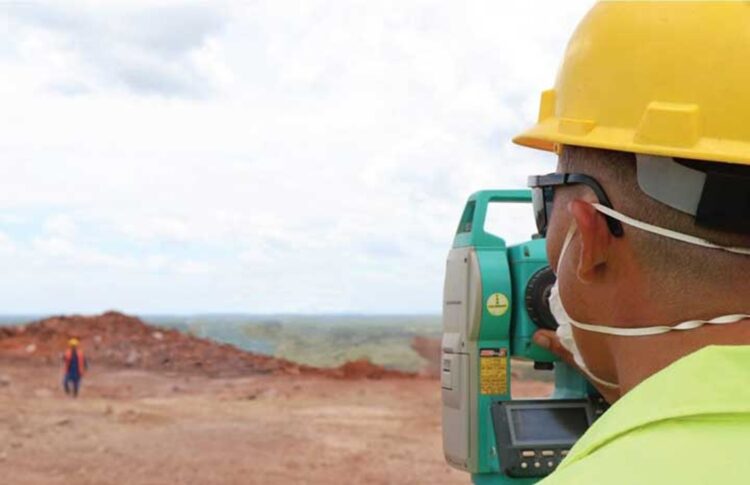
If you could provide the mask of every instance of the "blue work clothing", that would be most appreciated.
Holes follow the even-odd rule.
[[[88,367],[88,363],[82,351],[81,351],[75,347],[71,347],[66,352],[64,357],[65,367],[65,374],[63,384],[66,394],[72,393],[74,397],[77,397],[80,387],[81,380],[84,373]]]
[[[72,392],[73,396],[77,397],[80,387],[81,380],[80,376],[75,377],[69,374],[66,374],[63,384],[64,384],[64,389],[66,394],[70,394]]]

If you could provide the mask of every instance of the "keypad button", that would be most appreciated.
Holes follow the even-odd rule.
[[[532,458],[536,456],[536,452],[533,450],[522,450],[521,452],[521,456],[525,458]]]

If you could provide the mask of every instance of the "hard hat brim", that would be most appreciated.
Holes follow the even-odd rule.
[[[513,142],[519,145],[546,151],[556,152],[558,147],[564,145],[578,146],[653,155],[690,159],[750,165],[750,144],[731,140],[721,140],[702,137],[694,145],[685,147],[667,146],[661,144],[639,143],[635,142],[636,134],[635,130],[622,129],[599,126],[593,128],[585,134],[575,134],[565,133],[560,129],[561,121],[558,117],[550,117],[513,138]]]

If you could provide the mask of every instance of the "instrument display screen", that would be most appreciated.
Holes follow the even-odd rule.
[[[551,407],[533,406],[509,406],[508,410],[511,426],[512,441],[517,445],[559,443],[575,443],[589,427],[590,423],[585,406],[572,406]]]

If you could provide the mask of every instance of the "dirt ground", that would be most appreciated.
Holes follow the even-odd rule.
[[[419,375],[384,369],[365,361],[354,361],[332,369],[321,369],[243,351],[235,347],[148,325],[138,319],[111,311],[99,316],[55,317],[22,326],[0,328],[0,485],[113,484],[260,484],[264,485],[337,484],[470,484],[468,474],[449,468],[442,455],[440,386],[430,370]],[[80,398],[74,400],[62,392],[61,354],[70,335],[78,335],[94,365],[84,379]],[[521,381],[514,384],[519,396],[544,396],[551,384],[533,381],[531,366],[515,365],[513,374]],[[434,367],[439,365],[439,342],[418,341],[414,349]]]
[[[0,475],[3,483],[22,484],[344,484],[468,484],[468,475],[448,467],[443,460],[441,447],[439,382],[429,379],[344,380],[309,376],[260,376],[241,378],[215,378],[126,369],[97,369],[86,376],[79,399],[67,398],[61,390],[59,368],[31,362],[0,361]]]

